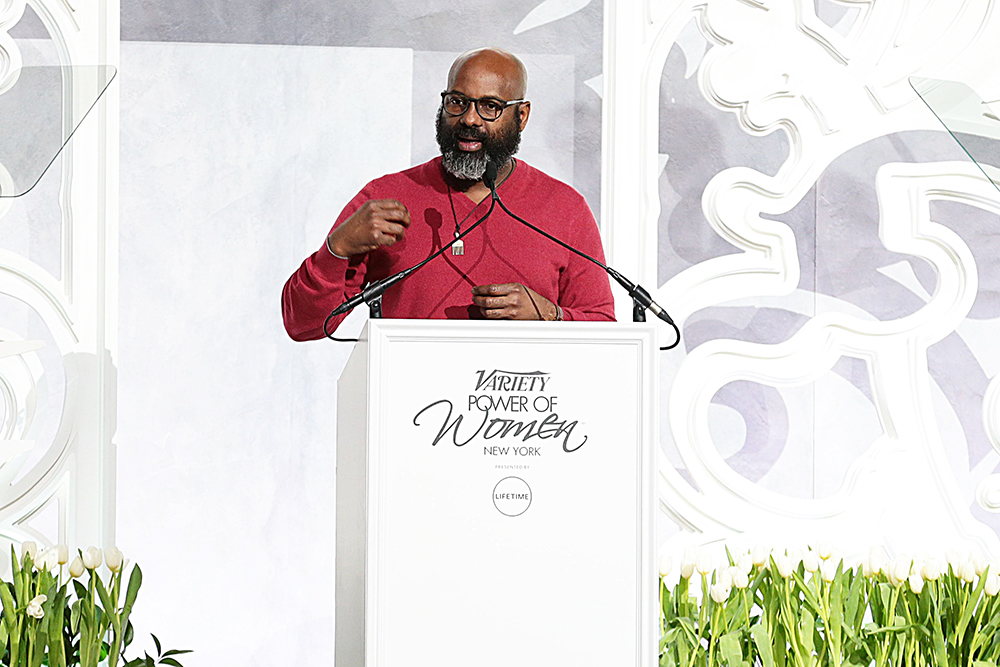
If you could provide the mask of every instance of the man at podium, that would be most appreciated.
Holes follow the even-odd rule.
[[[323,338],[323,326],[330,312],[365,285],[416,264],[459,236],[487,212],[491,190],[482,182],[488,160],[498,167],[496,193],[511,211],[585,253],[604,262],[598,228],[586,201],[573,188],[514,158],[531,110],[526,98],[527,72],[516,56],[498,49],[481,49],[464,53],[452,65],[435,124],[441,156],[403,172],[387,175],[368,183],[343,209],[322,247],[305,260],[283,287],[282,306],[285,329],[295,341]],[[607,275],[602,269],[517,222],[497,207],[491,217],[444,253],[383,294],[384,316],[398,318],[578,320],[614,320],[613,300]],[[358,100],[359,104],[392,104],[392,96],[374,100]],[[330,321],[331,332],[347,314]]]

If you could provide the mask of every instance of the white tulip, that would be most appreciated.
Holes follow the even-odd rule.
[[[971,556],[969,560],[973,564],[977,576],[981,576],[988,566],[990,564],[981,551],[976,551]]]
[[[887,563],[887,557],[884,549],[880,546],[876,546],[871,548],[867,562],[869,570],[873,576],[878,574],[883,571]]]
[[[925,562],[921,560],[914,559],[911,564],[910,575],[922,572]]]
[[[751,572],[754,565],[754,560],[752,554],[748,553],[745,553],[740,556],[737,562],[737,567],[744,573],[748,575]]]
[[[919,595],[924,587],[924,581],[919,573],[912,573],[908,578],[909,586],[912,592]]]
[[[760,567],[764,566],[768,563],[769,551],[763,546],[758,544],[752,549],[751,556],[753,565]]]
[[[777,568],[779,575],[783,578],[788,578],[791,574],[793,570],[790,558],[782,554],[776,553],[771,556]]]
[[[984,588],[986,594],[991,597],[996,596],[1000,590],[1000,575],[996,574],[989,574],[987,578]]]
[[[733,585],[739,589],[744,589],[748,588],[750,581],[749,574],[741,570],[737,570],[733,575]]]
[[[92,546],[83,552],[83,562],[85,567],[90,570],[93,570],[101,566],[102,560],[102,552],[97,548]]]
[[[711,572],[714,568],[712,557],[706,553],[700,553],[695,562],[695,568],[700,574],[705,575]]]
[[[820,568],[820,561],[815,552],[809,551],[804,556],[802,561],[804,568],[807,572],[814,573]]]
[[[53,547],[40,554],[37,563],[37,569],[51,572],[57,569],[59,565],[59,554],[57,548]]]
[[[730,588],[721,586],[719,584],[711,585],[710,591],[710,595],[715,602],[721,604],[725,602],[729,597],[731,590]]]
[[[832,560],[824,560],[820,565],[820,573],[824,581],[828,583],[832,582],[834,579],[840,563]]]
[[[939,579],[943,572],[943,566],[942,562],[935,558],[931,558],[924,563],[921,568],[920,573],[923,579],[931,581],[935,581]]]
[[[47,600],[47,595],[38,595],[29,602],[27,608],[26,613],[33,618],[40,619],[45,615],[42,606]]]
[[[788,556],[792,564],[793,570],[797,569],[798,565],[802,562],[804,556],[804,552],[800,549],[794,548],[789,550],[788,551]]]
[[[680,572],[682,577],[685,579],[690,579],[694,572],[694,564],[690,562],[687,562],[682,564]]]
[[[64,544],[56,545],[57,555],[57,561],[59,565],[65,565],[69,560],[69,550],[68,546]]]
[[[975,566],[969,561],[965,561],[960,563],[958,568],[957,575],[959,577],[966,583],[972,583],[975,578]]]
[[[123,557],[122,552],[115,547],[107,547],[104,551],[104,559],[110,572],[118,572],[121,568],[123,564]],[[668,574],[669,572],[669,560],[668,562]],[[661,567],[662,565],[662,558],[661,560]]]
[[[726,588],[731,588],[733,584],[733,576],[729,569],[722,569],[717,571],[715,584]]]
[[[906,580],[909,576],[911,563],[908,559],[904,560],[900,559],[892,562],[891,571],[891,578],[896,585],[900,584]]]
[[[819,557],[824,560],[830,559],[834,552],[834,547],[832,543],[828,541],[821,541],[819,544],[817,549]]]
[[[77,578],[81,576],[84,572],[85,568],[84,563],[80,556],[76,556],[70,564],[69,569],[69,573],[73,578]]]
[[[956,577],[960,565],[965,559],[964,555],[959,550],[949,550],[946,554],[946,559],[951,568],[952,572],[956,574]]]
[[[22,543],[21,559],[23,563],[25,556],[30,556],[33,562],[37,554],[37,544],[33,541],[28,540]]]

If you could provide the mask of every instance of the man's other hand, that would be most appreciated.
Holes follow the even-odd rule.
[[[369,252],[383,246],[391,246],[403,238],[410,223],[410,213],[401,202],[392,199],[368,200],[351,216],[331,232],[328,238],[328,246],[335,255],[346,257]]]
[[[480,308],[485,318],[490,319],[538,320],[555,321],[558,317],[558,310],[555,304],[519,282],[476,286],[472,288],[473,303]]]

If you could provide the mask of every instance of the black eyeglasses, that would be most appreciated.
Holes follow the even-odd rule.
[[[512,105],[526,102],[522,99],[506,101],[491,97],[471,98],[455,93],[446,91],[441,93],[444,111],[451,116],[461,116],[467,112],[471,103],[475,104],[476,111],[484,121],[492,122],[498,119],[506,108]]]

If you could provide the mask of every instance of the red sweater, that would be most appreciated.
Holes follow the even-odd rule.
[[[393,318],[466,319],[481,316],[472,302],[472,286],[519,281],[561,307],[566,320],[614,320],[613,300],[607,275],[602,269],[557,245],[509,217],[498,205],[490,217],[464,238],[465,255],[453,256],[449,250],[391,288],[383,296],[383,316]],[[391,198],[401,201],[410,212],[411,224],[402,242],[345,260],[334,257],[324,245],[307,258],[285,284],[282,296],[283,319],[288,334],[295,340],[321,339],[324,320],[335,307],[361,290],[361,286],[418,263],[454,237],[455,222],[439,157],[427,163],[371,181],[344,209],[333,226],[341,224],[367,200]],[[518,160],[513,173],[498,187],[498,194],[511,211],[600,261],[604,260],[597,224],[582,196],[569,186]],[[481,217],[489,207],[489,197],[477,206],[461,192],[452,191],[451,198],[463,231]],[[330,323],[331,330],[342,321],[343,316]]]

